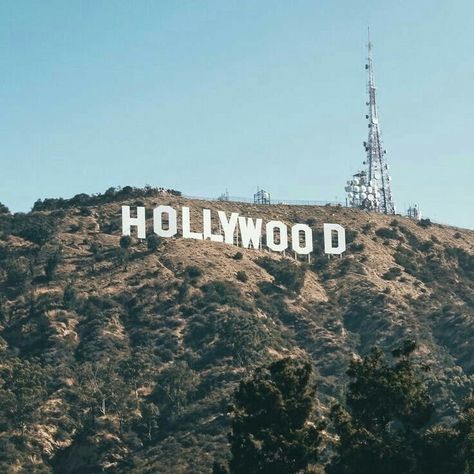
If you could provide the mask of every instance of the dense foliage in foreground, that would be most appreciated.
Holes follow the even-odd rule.
[[[286,358],[273,363],[266,369],[258,369],[251,379],[242,381],[234,396],[235,404],[231,410],[231,458],[228,465],[216,462],[213,470],[214,474],[222,473],[241,474],[247,473],[288,474],[315,472],[325,430],[332,429],[337,436],[333,441],[331,458],[324,465],[327,474],[365,474],[369,473],[406,474],[466,474],[474,471],[474,399],[469,398],[458,420],[450,427],[430,423],[435,411],[422,375],[428,367],[413,361],[412,354],[416,346],[413,341],[405,341],[400,348],[393,351],[391,363],[379,348],[374,348],[365,358],[352,361],[348,373],[350,379],[344,403],[332,406],[329,423],[316,414],[311,377],[311,364],[307,361],[291,358]]]

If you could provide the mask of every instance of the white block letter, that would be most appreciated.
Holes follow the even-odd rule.
[[[154,232],[159,236],[168,238],[176,235],[177,231],[177,214],[175,209],[169,206],[161,205],[154,209],[153,213],[154,225]],[[168,216],[168,229],[163,229],[163,217],[162,217],[165,212]]]
[[[340,255],[346,250],[346,246],[345,229],[341,225],[337,224],[328,224],[324,223],[324,238],[325,254],[331,254]],[[333,247],[333,232],[337,232],[337,247]]]
[[[260,245],[260,241],[262,225],[262,219],[258,219],[254,220],[250,218],[239,217],[238,219],[241,236],[242,244],[243,248],[249,248],[251,242],[254,249],[259,249]]]
[[[226,244],[234,244],[234,234],[238,219],[238,213],[232,213],[230,218],[228,221],[224,211],[218,211],[219,218],[224,234],[224,240]]]
[[[279,221],[269,221],[266,225],[266,243],[269,249],[276,252],[281,252],[287,249],[288,245],[288,233],[287,226],[283,223]],[[279,239],[280,241],[277,245],[275,242],[275,229],[279,229]]]
[[[191,232],[190,227],[190,211],[189,207],[182,206],[182,224],[183,238],[187,238],[191,239],[202,240],[203,238],[203,233]]]
[[[146,226],[145,211],[145,207],[137,206],[137,217],[135,218],[130,217],[130,206],[122,206],[122,235],[127,236],[131,236],[131,226],[137,226],[137,234],[138,238],[142,239],[146,239]]]
[[[203,234],[204,240],[208,239],[215,242],[223,242],[224,239],[222,235],[216,234],[212,234],[211,213],[212,212],[208,209],[203,209]]]
[[[292,233],[292,248],[297,254],[306,255],[313,251],[313,238],[312,229],[308,225],[304,224],[297,224],[292,227],[291,235]],[[303,246],[300,242],[300,232],[304,232],[304,241]]]

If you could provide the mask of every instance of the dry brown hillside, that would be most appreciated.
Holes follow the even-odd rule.
[[[100,472],[209,472],[214,459],[226,456],[227,410],[230,394],[245,373],[284,354],[306,354],[315,366],[321,414],[343,395],[348,360],[377,344],[388,350],[407,337],[418,340],[418,353],[430,366],[430,390],[436,401],[438,419],[449,422],[465,395],[474,389],[474,231],[427,223],[423,225],[399,216],[385,216],[347,208],[285,205],[260,206],[240,203],[188,200],[178,196],[162,194],[118,201],[98,206],[82,205],[18,216],[0,215],[0,343],[3,387],[0,392],[1,405],[8,408],[0,418],[1,472]],[[192,207],[191,221],[200,225],[203,208],[288,223],[309,223],[315,232],[315,252],[311,263],[267,251],[242,249],[236,246],[180,238],[162,239],[153,251],[135,237],[130,248],[120,248],[122,204],[147,206],[147,216],[157,204]],[[322,253],[322,223],[340,223],[347,231],[348,249],[342,258],[329,258]]]

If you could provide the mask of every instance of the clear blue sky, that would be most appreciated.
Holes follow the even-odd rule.
[[[400,211],[412,202],[418,202],[425,215],[445,223],[474,228],[474,2],[470,0],[329,1],[305,0],[245,0],[23,1],[6,0],[0,1],[0,200],[16,211],[27,211],[38,197],[69,197],[80,192],[95,193],[114,185],[150,185],[173,187],[191,195],[217,196],[227,188],[232,195],[251,196],[258,185],[286,199],[343,200],[345,180],[362,164],[367,131],[365,59],[366,27],[371,24],[381,126],[393,177],[394,196]]]

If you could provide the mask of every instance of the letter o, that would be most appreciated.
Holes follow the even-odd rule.
[[[292,227],[291,235],[292,233],[292,249],[298,254],[305,255],[310,254],[313,250],[313,238],[312,229],[308,225],[304,224],[297,224]],[[304,232],[304,239],[305,241],[303,245],[301,245],[300,240],[300,232]]]
[[[154,224],[153,222],[154,230],[155,234],[161,237],[169,238],[177,234],[177,214],[176,210],[169,206],[160,205],[154,209],[153,214]],[[168,216],[168,229],[163,229],[163,221],[162,216],[165,212]]]
[[[276,252],[281,252],[287,249],[288,245],[288,233],[287,226],[283,222],[279,221],[269,221],[266,225],[266,243],[269,249]],[[280,240],[279,244],[275,243],[275,238],[274,234],[275,229],[279,229]]]

